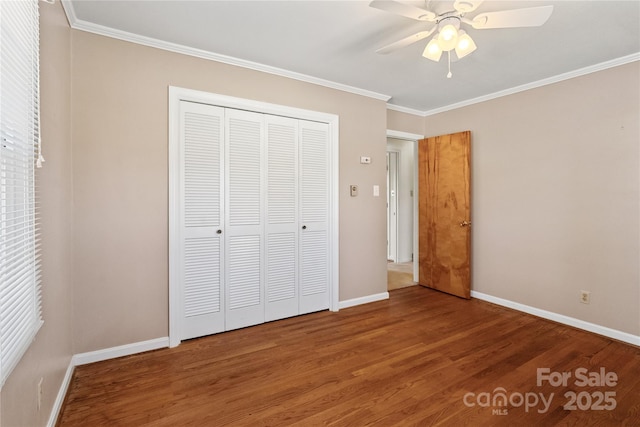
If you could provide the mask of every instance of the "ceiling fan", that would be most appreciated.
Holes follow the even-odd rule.
[[[447,77],[451,79],[451,51],[454,51],[457,58],[462,58],[476,50],[476,45],[472,38],[461,27],[461,23],[470,26],[474,29],[488,29],[542,26],[548,19],[553,11],[553,5],[498,11],[479,14],[472,18],[467,18],[467,14],[475,11],[483,2],[482,0],[454,0],[453,9],[438,13],[411,5],[390,0],[375,0],[370,3],[370,7],[420,21],[431,22],[435,24],[431,29],[425,30],[409,36],[376,50],[380,54],[386,54],[427,38],[437,31],[437,33],[424,49],[423,56],[438,63],[443,52],[448,52],[449,70]]]

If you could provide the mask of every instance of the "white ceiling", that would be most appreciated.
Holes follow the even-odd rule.
[[[211,53],[211,57],[304,79],[332,82],[390,97],[389,104],[418,112],[432,112],[476,98],[486,97],[542,81],[555,81],[557,76],[579,74],[585,71],[640,59],[640,1],[486,1],[468,18],[484,12],[553,4],[554,11],[547,23],[541,27],[477,30],[466,28],[479,48],[472,54],[452,64],[453,78],[447,79],[446,56],[438,64],[420,56],[429,38],[388,55],[375,54],[378,48],[434,25],[390,14],[370,7],[368,1],[174,1],[62,0],[73,27],[163,47],[172,42],[172,50]],[[429,9],[438,11],[451,10],[452,1],[427,1]],[[424,8],[425,1],[405,1]]]

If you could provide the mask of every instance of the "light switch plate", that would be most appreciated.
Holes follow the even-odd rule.
[[[380,193],[380,189],[379,185],[374,185],[373,188],[373,196],[375,197],[379,197]]]
[[[351,197],[356,197],[358,194],[358,186],[356,185],[350,185],[350,193]]]

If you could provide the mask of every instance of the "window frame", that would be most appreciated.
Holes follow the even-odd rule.
[[[4,385],[9,376],[31,344],[43,323],[41,293],[37,197],[35,169],[41,165],[39,109],[39,7],[38,0],[22,0],[18,1],[0,2],[0,221],[0,388]]]

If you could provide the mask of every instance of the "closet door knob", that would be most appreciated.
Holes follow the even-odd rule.
[[[216,232],[217,234],[221,234],[222,232],[221,228],[220,230],[219,228]]]
[[[305,225],[303,225],[302,228],[304,230],[308,227]]]

